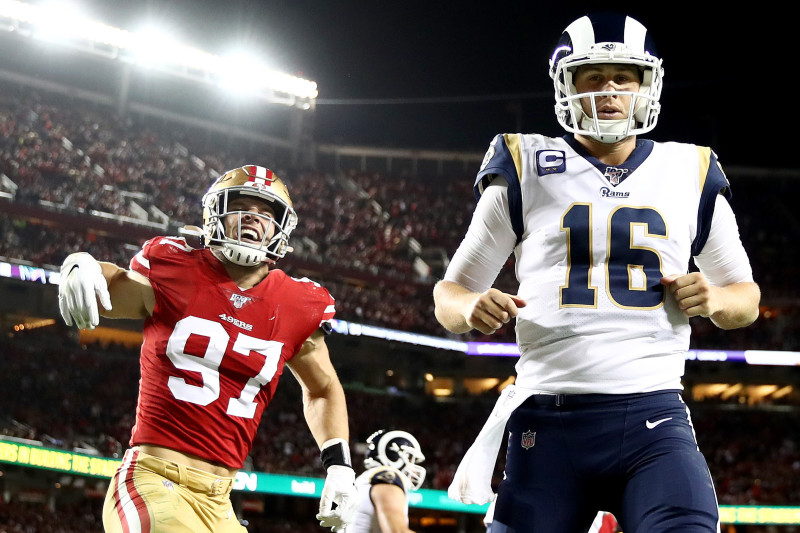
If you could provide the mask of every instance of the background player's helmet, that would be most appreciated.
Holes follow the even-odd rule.
[[[657,57],[653,43],[646,28],[633,18],[615,14],[600,14],[581,17],[570,24],[563,32],[550,61],[550,75],[554,82],[555,92],[555,111],[559,122],[568,132],[586,135],[605,143],[613,143],[630,136],[649,132],[655,127],[660,110],[659,100],[663,82],[662,60]],[[580,98],[590,98],[594,103],[594,97],[609,94],[609,91],[578,94],[574,84],[574,74],[579,65],[611,63],[634,65],[641,74],[641,85],[638,93],[631,93],[631,108],[628,113],[628,119],[618,120],[601,120],[587,116],[581,107]]]
[[[203,212],[203,231],[206,245],[220,250],[226,258],[237,265],[246,266],[255,266],[267,261],[275,261],[281,258],[291,249],[288,245],[288,240],[292,231],[297,225],[297,218],[286,185],[271,170],[255,165],[248,165],[227,172],[217,179],[202,198]],[[274,235],[267,240],[268,234],[262,236],[260,244],[243,240],[241,231],[242,215],[247,212],[228,210],[230,201],[242,195],[254,197],[265,202],[274,210],[275,216],[273,222],[275,229]],[[234,238],[226,236],[223,218],[229,215],[238,215],[239,230]],[[260,214],[246,213],[252,216],[270,218]]]
[[[410,480],[413,490],[419,489],[426,477],[426,469],[419,465],[425,458],[415,437],[408,432],[397,430],[388,431],[380,430],[369,436],[366,442],[368,446],[364,464],[367,469],[379,466],[390,466],[399,470]]]

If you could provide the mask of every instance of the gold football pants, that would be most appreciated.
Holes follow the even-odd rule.
[[[111,480],[103,508],[103,523],[106,533],[247,533],[245,529],[239,522],[233,510],[229,495],[233,485],[233,478],[219,478],[209,473],[146,454],[134,449],[128,449],[125,454],[121,465]]]

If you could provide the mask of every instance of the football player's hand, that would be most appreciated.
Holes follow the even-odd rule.
[[[684,275],[672,275],[663,277],[660,281],[671,293],[677,302],[679,307],[687,317],[701,316],[708,317],[720,310],[715,298],[716,288],[710,284],[703,274],[695,271]]]
[[[320,501],[319,512],[316,517],[322,527],[330,527],[334,533],[344,530],[353,519],[358,502],[355,485],[355,470],[349,466],[333,465],[327,468],[327,474]]]
[[[464,315],[467,325],[485,334],[492,334],[519,314],[519,308],[527,306],[526,301],[517,296],[505,293],[493,288],[491,288],[474,299]]]
[[[75,325],[80,329],[92,329],[99,324],[98,298],[106,310],[112,310],[111,300],[106,280],[102,273],[101,265],[88,253],[81,252],[69,255],[60,268],[59,296],[59,306],[61,315],[67,326]]]

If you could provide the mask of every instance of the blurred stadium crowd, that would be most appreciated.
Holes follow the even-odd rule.
[[[95,212],[100,217],[133,222],[118,225],[115,233],[55,226],[43,218],[0,215],[1,257],[26,261],[36,266],[59,265],[67,254],[81,250],[125,266],[143,243],[143,226],[151,236],[201,221],[200,199],[213,179],[226,170],[249,162],[270,166],[288,183],[300,221],[292,239],[295,250],[281,266],[291,273],[300,271],[329,288],[336,300],[339,318],[422,333],[447,334],[432,317],[432,285],[443,273],[447,257],[456,249],[469,223],[474,204],[471,176],[428,177],[394,176],[353,171],[334,173],[290,168],[281,161],[266,161],[258,147],[229,142],[224,146],[204,133],[194,133],[166,122],[123,120],[101,107],[7,87],[0,100],[0,170],[17,186],[14,202],[73,213]],[[768,180],[732,178],[733,200],[741,233],[769,310],[751,329],[721,333],[706,324],[696,325],[695,347],[720,347],[722,341],[729,349],[791,349],[798,344],[797,303],[800,291],[796,283],[800,260],[797,243],[800,232],[790,204],[775,199],[792,197],[800,186],[794,179],[777,176]],[[512,257],[496,282],[501,289],[516,291]],[[497,333],[494,340],[513,341],[513,327]],[[168,219],[173,223],[161,229],[152,225]],[[445,259],[430,261],[432,250]]]
[[[471,176],[417,177],[350,171],[337,173],[292,168],[284,161],[272,161],[251,143],[223,142],[209,134],[192,132],[165,122],[117,118],[108,109],[5,85],[0,92],[0,172],[7,177],[0,185],[10,199],[0,198],[0,205],[21,205],[37,212],[0,209],[0,258],[54,269],[70,252],[85,251],[125,266],[147,237],[200,221],[200,198],[215,176],[247,162],[269,166],[287,182],[301,223],[292,238],[295,251],[280,265],[293,275],[306,275],[326,286],[337,300],[337,318],[413,332],[446,336],[433,317],[431,290],[464,233],[474,206]],[[118,457],[127,444],[135,410],[138,364],[136,351],[120,346],[80,346],[60,328],[0,338],[3,366],[0,376],[0,434],[41,441],[47,446],[94,449],[103,456]],[[694,321],[694,348],[798,350],[800,331],[798,272],[800,229],[790,203],[775,200],[796,196],[800,185],[790,178],[762,180],[730,176],[741,234],[763,292],[762,315],[754,327],[723,333],[705,320]],[[728,411],[723,418],[706,405],[698,405],[693,414],[700,445],[709,460],[721,504],[798,505],[800,496],[800,412],[791,409]],[[351,388],[347,390],[353,442],[360,442],[375,429],[389,424],[413,432],[427,455],[427,488],[446,489],[463,452],[492,408],[494,396],[443,402],[420,396],[369,392]],[[263,421],[247,468],[259,471],[319,475],[318,449],[304,424],[298,386],[287,377]],[[32,528],[37,512],[0,503],[0,531],[100,531],[91,512],[79,506],[60,522]],[[87,217],[87,228],[64,227],[49,220],[48,211]],[[497,282],[503,290],[516,292],[512,258]],[[513,342],[513,328],[505,328],[491,340]],[[102,231],[92,228],[91,218],[116,221]]]

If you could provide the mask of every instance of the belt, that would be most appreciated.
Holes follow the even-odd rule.
[[[137,450],[129,449],[126,453],[123,461],[130,461],[136,467],[144,468],[160,475],[173,482],[195,491],[211,495],[229,494],[232,489],[234,479],[229,477],[218,477],[208,472],[153,456]]]
[[[527,399],[520,407],[533,406],[543,406],[556,407],[598,404],[609,402],[617,402],[643,398],[656,395],[674,393],[680,391],[663,390],[643,393],[623,394],[552,394],[544,393],[534,394]]]

